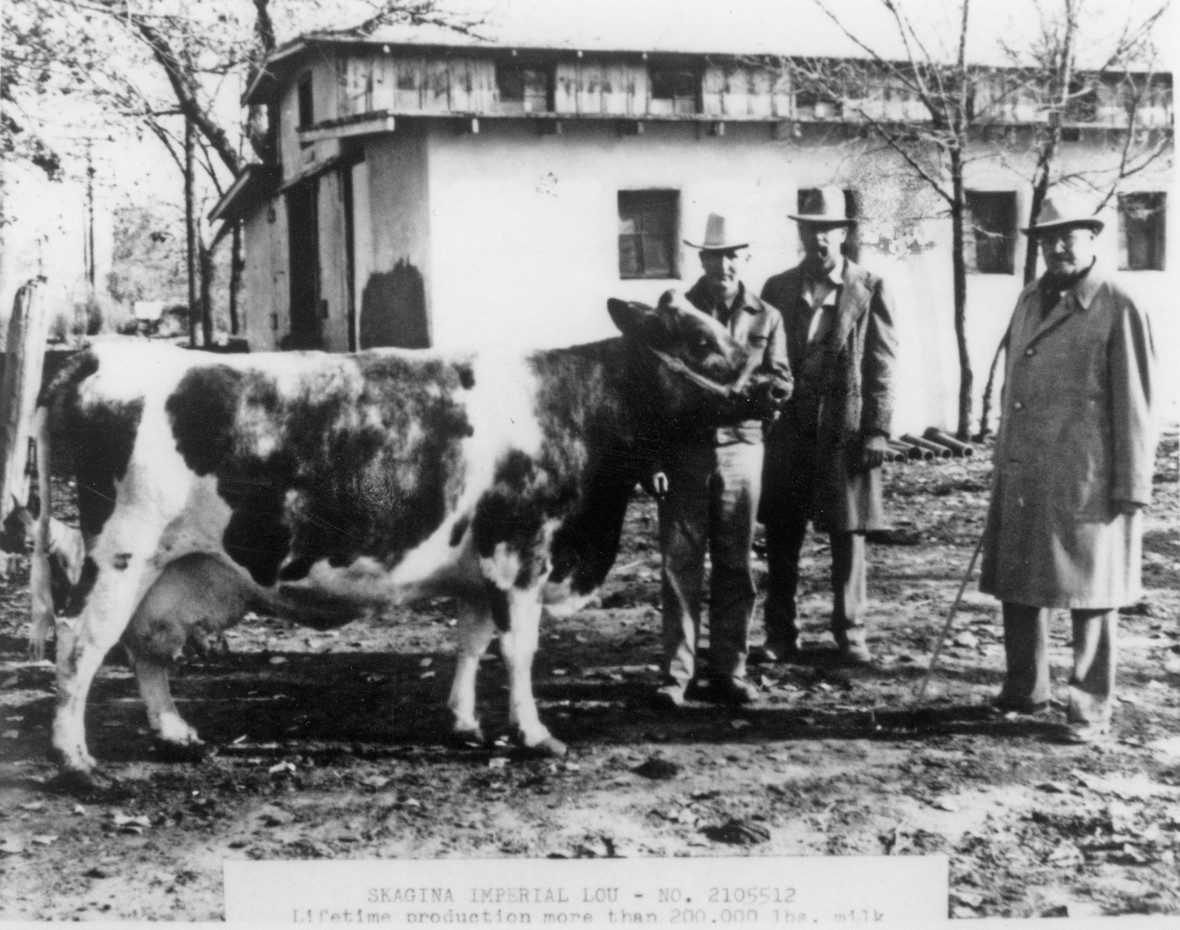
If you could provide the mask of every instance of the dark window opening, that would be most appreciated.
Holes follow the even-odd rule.
[[[1071,124],[1096,122],[1099,102],[1097,88],[1091,80],[1076,79],[1070,82],[1069,98],[1065,109],[1065,121]]]
[[[656,65],[649,68],[652,112],[691,115],[700,111],[701,76],[696,71],[673,67]]]
[[[968,271],[984,274],[1013,274],[1015,270],[1017,211],[1017,194],[1011,191],[966,191],[968,235],[965,240]]]
[[[1118,227],[1120,262],[1120,270],[1165,270],[1166,226],[1166,194],[1161,192],[1138,192],[1118,195]]]
[[[809,89],[801,89],[795,93],[795,112],[798,117],[808,119],[840,119],[843,114],[843,101],[829,94]]]
[[[547,68],[521,65],[515,62],[498,62],[495,67],[496,81],[501,109],[519,112],[546,112],[553,110],[551,70]]]
[[[619,191],[618,196],[619,236],[619,269],[621,278],[675,278],[679,276],[677,265],[679,217],[679,192],[674,190],[649,190],[645,191]]]
[[[314,125],[313,89],[311,73],[301,76],[297,87],[298,109],[298,129],[308,129]]]

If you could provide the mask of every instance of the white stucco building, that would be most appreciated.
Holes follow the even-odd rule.
[[[792,221],[800,190],[833,183],[843,187],[860,219],[859,260],[885,274],[896,293],[901,341],[898,430],[954,426],[959,373],[952,320],[950,226],[930,192],[873,137],[849,100],[823,100],[798,88],[757,49],[690,47],[651,43],[622,48],[605,43],[530,45],[507,36],[486,41],[397,29],[366,36],[306,35],[277,52],[246,93],[247,102],[271,104],[277,117],[277,164],[249,167],[217,207],[213,218],[245,224],[244,334],[254,349],[316,347],[338,351],[381,345],[457,347],[503,342],[542,346],[586,341],[613,334],[605,308],[608,296],[653,302],[666,287],[689,287],[701,271],[696,253],[682,242],[701,235],[708,212],[719,211],[747,232],[751,247],[744,277],[751,288],[798,260],[798,239]],[[1031,127],[1047,117],[1016,100],[973,142],[967,177],[968,199],[976,213],[968,294],[968,334],[978,396],[1022,281]],[[1170,237],[1171,150],[1150,169],[1135,176],[1108,206],[1102,260],[1122,268],[1150,303],[1175,290],[1176,236]],[[1109,157],[1126,117],[1113,86],[1066,134],[1062,162],[1086,167]],[[882,119],[909,120],[922,116],[917,101],[883,85],[868,91]],[[1171,78],[1153,77],[1152,110],[1139,116],[1153,131],[1172,132]],[[1156,309],[1160,347],[1180,344],[1177,314],[1170,306]]]

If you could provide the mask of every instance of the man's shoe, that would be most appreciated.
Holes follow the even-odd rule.
[[[791,661],[797,658],[799,654],[798,642],[794,640],[769,640],[761,646],[753,648],[750,652],[748,661],[752,664],[776,664]]]
[[[1050,701],[1035,702],[1029,701],[1019,701],[998,697],[990,704],[990,708],[996,715],[1017,714],[1035,716],[1048,712],[1050,708]]]
[[[840,659],[844,664],[859,665],[867,665],[872,663],[872,657],[865,640],[863,631],[841,631],[833,633],[838,649]]]
[[[684,706],[686,698],[686,685],[676,681],[668,681],[654,692],[653,699],[656,705],[663,708],[679,709]]]
[[[706,698],[714,703],[724,704],[736,706],[748,704],[757,699],[758,689],[754,684],[745,678],[730,677],[713,679]]]
[[[1093,722],[1072,722],[1067,724],[1064,738],[1067,743],[1078,745],[1088,745],[1105,741],[1111,737],[1111,724],[1109,720]]]

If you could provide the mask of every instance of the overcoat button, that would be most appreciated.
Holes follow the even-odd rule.
[[[1023,410],[1025,405],[1018,401],[1013,404],[1014,409],[1018,411]]]

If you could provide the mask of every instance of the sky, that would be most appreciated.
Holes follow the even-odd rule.
[[[529,45],[610,48],[649,47],[680,51],[841,55],[852,53],[856,47],[814,0],[527,0],[445,0],[451,8],[485,14],[488,33]],[[1034,33],[1040,16],[1038,6],[1050,11],[1060,7],[1060,0],[972,0],[970,8],[968,55],[975,60],[997,60],[999,39],[1019,44]],[[1080,49],[1083,59],[1103,54],[1111,39],[1128,19],[1141,18],[1159,6],[1161,0],[1081,0],[1085,41]],[[891,57],[905,57],[892,19],[880,0],[824,0],[841,23]],[[946,0],[901,0],[901,5],[932,54],[954,57],[960,21],[960,3]],[[1175,61],[1178,33],[1172,10],[1155,35],[1168,61]]]

